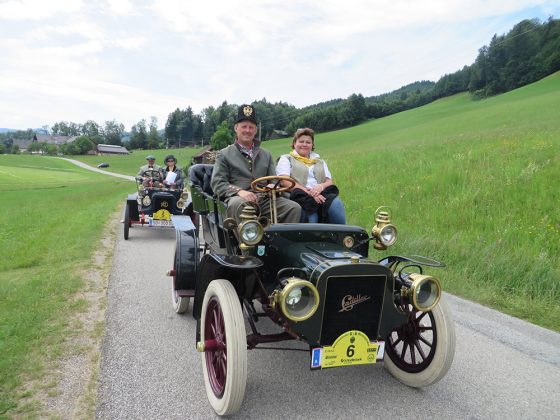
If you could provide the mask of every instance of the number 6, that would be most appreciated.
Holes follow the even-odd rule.
[[[347,354],[347,357],[352,357],[355,353],[355,349],[354,351],[355,345],[354,346],[353,344],[348,346],[346,354]]]

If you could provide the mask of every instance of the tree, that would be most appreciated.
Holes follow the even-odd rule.
[[[113,120],[111,121],[106,121],[104,127],[101,131],[102,136],[106,144],[117,145],[122,145],[122,141],[121,138],[124,132],[124,125]]]
[[[79,154],[86,154],[91,150],[93,149],[93,143],[89,136],[83,135],[78,137],[78,138],[74,140],[73,144],[78,155]]]
[[[39,142],[34,141],[34,142],[31,143],[27,149],[30,152],[36,152],[40,151],[41,147]]]
[[[147,120],[143,119],[132,127],[131,130],[130,147],[134,149],[147,149],[147,138],[148,138],[146,125],[146,121]]]
[[[99,136],[100,134],[100,128],[98,124],[94,121],[92,120],[87,120],[81,127],[81,134],[89,136],[91,138],[95,136]]]
[[[44,152],[48,155],[53,156],[57,154],[58,152],[58,146],[54,144],[47,144]]]
[[[51,129],[52,135],[59,136],[77,136],[81,134],[82,129],[80,125],[73,122],[60,121],[54,124]]]
[[[220,124],[215,132],[212,136],[210,142],[211,145],[214,150],[219,150],[224,148],[233,143],[233,135],[230,129],[230,123],[226,120]]]
[[[149,131],[147,135],[147,148],[152,149],[156,149],[160,147],[161,139],[162,141],[161,137],[158,132],[157,125],[157,118],[153,116],[152,115],[149,127]]]

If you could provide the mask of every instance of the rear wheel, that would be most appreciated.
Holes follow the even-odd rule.
[[[453,321],[446,303],[441,299],[438,305],[428,312],[419,312],[410,305],[406,305],[402,309],[407,313],[408,321],[391,332],[388,336],[386,342],[386,351],[385,366],[392,375],[404,384],[413,387],[423,387],[435,383],[445,376],[451,365],[454,357],[456,339]]]
[[[129,235],[129,229],[131,224],[130,221],[130,212],[128,202],[125,207],[125,211],[123,224],[124,230],[124,239],[128,241]]]
[[[214,280],[209,285],[205,294],[201,314],[201,340],[205,346],[205,350],[202,354],[203,373],[208,400],[217,414],[222,416],[232,414],[238,411],[241,406],[245,392],[247,377],[247,346],[245,326],[240,301],[233,285],[228,280]]]
[[[179,296],[177,290],[179,288],[177,280],[178,267],[177,260],[177,251],[175,251],[174,263],[174,267],[173,269],[175,273],[173,277],[172,299],[173,307],[176,313],[180,314],[185,313],[188,309],[190,298],[186,297]]]

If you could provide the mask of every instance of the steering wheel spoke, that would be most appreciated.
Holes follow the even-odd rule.
[[[296,184],[296,181],[292,178],[288,176],[266,176],[255,179],[251,184],[251,189],[257,192],[268,192],[273,190],[278,193],[292,190]],[[288,186],[282,186],[282,181],[287,181],[291,184]],[[261,186],[262,182],[267,184],[265,186]],[[270,186],[272,183],[272,187]]]

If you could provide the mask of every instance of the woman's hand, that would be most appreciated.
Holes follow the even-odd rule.
[[[326,200],[326,198],[320,194],[317,195],[312,198],[319,204],[324,204]]]
[[[314,198],[315,198],[321,194],[324,189],[322,185],[321,184],[317,184],[311,188],[307,188],[306,190],[308,194],[309,195]]]

